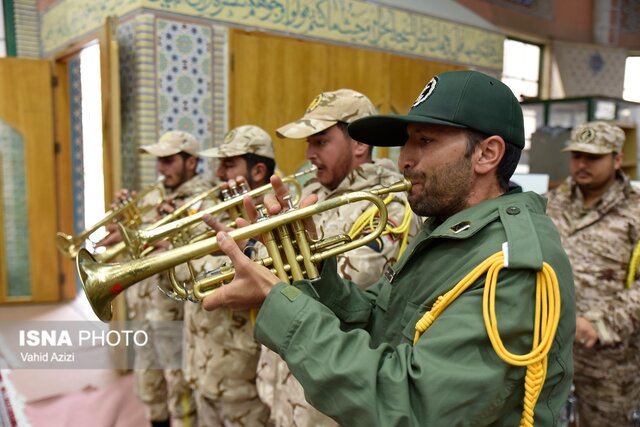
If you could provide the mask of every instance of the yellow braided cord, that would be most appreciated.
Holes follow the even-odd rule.
[[[408,239],[409,235],[411,218],[413,213],[410,208],[408,201],[405,204],[405,212],[401,222],[398,226],[394,227],[388,221],[381,236],[388,234],[398,235],[402,236],[399,252],[397,257],[399,258],[405,250],[408,243]],[[360,235],[365,228],[374,229],[376,220],[378,217],[378,210],[376,206],[371,206],[360,215],[354,222],[348,234],[353,239]],[[384,200],[385,205],[388,205],[393,199],[393,195],[387,195]]]
[[[186,427],[191,427],[190,417],[191,411],[192,413],[189,397],[189,392],[183,392],[180,399],[183,412],[183,426]]]
[[[252,326],[255,326],[257,319],[258,309],[254,308],[252,309],[250,309],[250,319]]]
[[[635,278],[639,262],[640,262],[640,240],[636,245],[634,249],[630,260],[629,269],[626,282],[626,286],[629,290],[635,281]]]
[[[554,271],[547,263],[543,263],[543,269],[536,273],[536,299],[532,349],[530,353],[522,355],[516,355],[511,353],[505,348],[499,335],[495,306],[495,302],[498,274],[504,266],[504,256],[503,252],[498,252],[485,260],[460,281],[456,286],[436,300],[431,310],[423,315],[416,325],[416,333],[414,339],[414,346],[422,334],[442,312],[445,308],[482,275],[486,272],[486,277],[483,298],[483,316],[488,336],[497,355],[506,363],[516,366],[527,366],[527,371],[525,377],[525,392],[523,410],[520,426],[525,427],[533,426],[534,420],[534,409],[546,377],[547,367],[547,356],[553,342],[560,316],[560,295],[558,282]]]

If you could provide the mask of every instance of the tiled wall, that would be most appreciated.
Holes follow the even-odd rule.
[[[598,95],[621,98],[623,91],[625,63],[627,54],[626,50],[606,48],[593,45],[587,45],[557,42],[552,46],[565,97],[572,97]]]
[[[138,156],[138,146],[153,143],[166,131],[177,129],[191,132],[200,142],[204,149],[221,140],[226,130],[226,50],[227,30],[203,20],[190,20],[179,17],[158,16],[151,13],[145,13],[118,24],[118,38],[120,50],[121,103],[123,107],[122,120],[122,156],[123,182],[126,188],[138,188],[156,180],[155,158],[145,155]]]
[[[497,33],[363,0],[336,0],[320,2],[315,0],[253,1],[219,2],[207,1],[149,0],[64,0],[52,7],[44,13],[42,21],[42,43],[45,52],[52,52],[100,26],[107,15],[123,16],[141,10],[161,13],[165,16],[181,16],[207,20],[212,23],[233,25],[257,29],[263,29],[279,33],[390,51],[443,61],[465,64],[482,68],[501,70],[504,35]]]
[[[27,213],[28,207],[27,186],[25,168],[25,149],[22,135],[0,119],[0,168],[2,187],[0,188],[2,208],[3,228],[3,245],[7,270],[7,281],[8,285],[7,296],[12,297],[30,295],[30,269],[28,217]]]

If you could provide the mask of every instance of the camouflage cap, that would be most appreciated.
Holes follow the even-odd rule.
[[[163,134],[157,142],[158,143],[140,146],[138,151],[147,153],[157,157],[165,157],[174,155],[181,152],[185,152],[192,155],[197,156],[200,149],[200,145],[194,136],[187,132],[181,131],[170,131]]]
[[[356,91],[349,89],[341,89],[334,91],[321,93],[311,102],[302,118],[298,120],[278,128],[276,132],[279,136],[289,138],[305,138],[329,128],[339,122],[350,123],[357,119],[369,116],[373,114],[377,114],[377,110],[369,99],[364,95]]]
[[[250,153],[273,159],[275,158],[272,140],[269,134],[260,127],[252,125],[243,125],[230,130],[225,136],[224,141],[219,145],[203,151],[199,153],[200,156],[205,157],[223,158],[239,156]]]
[[[571,133],[571,143],[562,151],[575,151],[596,154],[621,153],[625,138],[625,134],[623,130],[617,126],[601,121],[594,121],[585,123],[575,127]]]

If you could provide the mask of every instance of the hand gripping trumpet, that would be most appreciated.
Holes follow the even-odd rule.
[[[115,207],[107,211],[102,219],[87,229],[74,236],[66,234],[62,232],[57,232],[55,241],[59,251],[70,258],[74,258],[84,243],[95,231],[111,222],[116,221],[126,224],[130,227],[138,226],[141,222],[141,218],[145,212],[141,211],[137,205],[139,201],[151,193],[155,191],[159,192],[161,198],[164,197],[164,188],[162,184],[163,177],[157,183],[149,186]]]
[[[305,277],[311,279],[318,278],[318,264],[328,258],[370,243],[381,235],[387,222],[387,210],[382,196],[392,192],[408,191],[411,186],[410,181],[405,180],[389,186],[365,191],[356,191],[303,208],[289,210],[280,214],[232,231],[228,234],[234,241],[243,240],[262,235],[270,256],[255,262],[273,270],[281,280],[297,279]],[[119,264],[99,264],[87,250],[81,249],[76,258],[77,270],[86,294],[94,311],[100,320],[107,322],[112,318],[111,302],[117,295],[139,281],[193,259],[218,251],[219,247],[216,237],[213,237],[148,257]],[[369,233],[353,239],[346,235],[332,236],[319,240],[309,242],[301,221],[322,212],[360,201],[369,201],[379,209],[379,220],[376,228]],[[204,281],[193,283],[193,290],[187,293],[186,297],[193,300],[200,300],[233,277],[233,271],[227,269],[223,274],[205,277]]]
[[[246,195],[255,198],[263,195],[272,190],[271,183],[249,190],[245,188],[233,189],[231,195],[224,197],[223,201],[196,213],[179,219],[179,215],[174,215],[171,222],[166,222],[160,226],[138,231],[122,225],[120,229],[123,239],[133,258],[139,258],[147,255],[154,249],[150,246],[159,241],[179,234],[188,231],[202,222],[202,217],[206,214],[217,216],[226,212],[232,222],[226,225],[235,228],[235,220],[239,217],[246,217],[243,206],[243,200]],[[316,171],[315,166],[282,178],[284,184],[292,188],[294,196],[293,205],[298,204],[303,189],[297,178]],[[202,240],[213,235],[199,236],[196,240]]]

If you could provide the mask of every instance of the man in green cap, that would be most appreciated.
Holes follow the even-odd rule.
[[[442,73],[430,80],[406,116],[369,116],[348,125],[352,138],[374,145],[402,145],[398,166],[413,185],[407,196],[414,212],[429,218],[397,263],[366,292],[338,276],[333,258],[324,262],[319,281],[299,281],[287,286],[270,272],[247,259],[225,232],[218,235],[221,248],[233,261],[236,271],[234,280],[204,301],[204,308],[233,307],[260,307],[255,330],[256,339],[282,356],[313,406],[345,426],[534,426],[553,426],[568,395],[572,376],[572,343],[575,332],[575,305],[571,269],[555,226],[545,214],[544,199],[508,184],[524,145],[523,117],[518,101],[503,83],[476,71]],[[273,178],[276,196],[265,198],[265,205],[272,214],[282,209],[285,189]],[[304,199],[302,206],[315,202]]]

